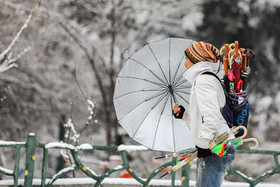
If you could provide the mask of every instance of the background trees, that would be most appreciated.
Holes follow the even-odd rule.
[[[55,120],[54,115],[50,106],[49,99],[54,103],[54,110],[58,113],[70,113],[69,103],[73,101],[74,111],[72,114],[78,124],[83,118],[82,112],[85,111],[80,105],[79,99],[82,93],[77,92],[77,84],[73,75],[75,71],[81,87],[86,93],[87,97],[95,99],[99,107],[97,114],[101,120],[100,121],[101,126],[106,125],[106,142],[108,145],[118,143],[118,126],[115,115],[112,100],[115,78],[128,57],[141,47],[146,43],[161,38],[170,36],[183,37],[182,22],[181,18],[185,16],[190,7],[182,1],[171,2],[165,1],[155,2],[145,1],[138,2],[126,1],[78,1],[65,0],[58,3],[43,1],[36,15],[36,20],[30,25],[25,38],[21,41],[32,43],[32,49],[27,57],[21,59],[24,61],[29,61],[29,63],[21,66],[23,74],[18,74],[20,77],[25,75],[33,80],[36,85],[36,89],[25,91],[30,94],[18,93],[15,95],[20,95],[23,104],[33,102],[31,109],[37,112],[26,111],[26,119],[17,121],[17,123],[24,123],[23,126],[31,126],[30,129],[26,128],[26,131],[35,130],[37,134],[41,134],[43,128],[55,136],[57,128],[53,124]],[[31,3],[16,3],[12,2],[4,3],[8,16],[13,15],[13,11],[17,9],[21,10],[23,15],[28,14],[35,1]],[[42,122],[51,124],[49,125],[37,125]],[[25,95],[29,95],[29,98],[24,99]],[[181,10],[174,9],[179,6]],[[38,116],[34,119],[36,112]],[[9,107],[5,108],[9,111]],[[17,117],[12,119],[17,120]]]

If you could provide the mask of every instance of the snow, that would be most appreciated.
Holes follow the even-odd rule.
[[[70,159],[68,155],[67,156],[67,151],[65,149],[61,149],[60,152],[61,156],[66,160],[69,160]]]
[[[253,178],[247,176],[241,172],[240,171],[236,171],[237,173],[245,178],[247,178],[251,180],[253,180]]]
[[[29,136],[36,136],[35,133],[31,132],[30,134],[29,132]]]
[[[85,144],[82,144],[78,146],[77,145],[77,149],[82,150],[89,150],[93,149],[93,146],[87,143],[83,143]]]
[[[51,184],[54,179],[55,181],[55,178],[63,173],[70,171],[74,171],[75,169],[73,166],[72,167],[68,167],[61,170],[55,175],[53,177],[50,182]]]
[[[114,169],[114,170],[118,170],[123,169],[123,166],[121,165],[117,165]]]
[[[0,171],[3,171],[4,172],[12,175],[13,173],[13,171],[2,167],[0,165]]]
[[[127,151],[128,152],[135,151],[148,150],[148,148],[144,146],[140,146],[128,145],[121,145],[119,146],[118,147],[118,151]]]
[[[47,149],[54,148],[67,148],[73,150],[77,149],[76,148],[76,147],[70,144],[65,143],[61,142],[52,142],[54,143],[49,143],[45,145],[46,150]]]
[[[87,143],[82,144],[76,147],[70,144],[65,143],[61,142],[52,142],[54,143],[49,143],[45,145],[46,150],[47,149],[54,148],[67,148],[73,150],[89,150],[93,149],[93,146]]]
[[[88,171],[93,175],[98,176],[100,175],[98,175],[92,170],[88,167],[85,167],[87,171]]]
[[[264,5],[267,3],[273,5],[271,6],[275,6],[279,7],[280,5],[280,1],[278,0],[261,0],[263,1],[258,1],[260,7],[266,7]]]
[[[183,29],[188,30],[194,32],[196,31],[196,27],[202,23],[203,14],[199,11],[195,11],[191,14],[187,14],[183,19],[183,26],[182,24]]]
[[[94,112],[93,109],[95,108],[95,104],[90,100],[87,100],[88,106],[88,111],[89,109],[91,116]]]
[[[280,92],[278,92],[276,96],[275,101],[274,102],[276,103],[274,103],[277,108],[278,111],[280,111]]]
[[[273,172],[273,170],[269,170],[271,171],[266,171],[268,172],[264,173],[261,175],[262,177]]]
[[[75,185],[95,184],[96,181],[90,178],[64,178],[60,179],[57,179],[54,183],[54,185],[68,185],[66,186]],[[131,185],[131,186],[135,185],[139,186],[140,184],[135,179],[131,179],[111,178],[105,178],[102,183],[103,184],[116,185]],[[164,179],[152,179],[149,185],[158,186],[170,186],[171,182],[170,180]],[[249,184],[245,183],[235,182],[230,182],[224,181],[222,185],[222,187],[249,187]],[[280,184],[261,183],[256,186],[257,187],[280,187]],[[13,180],[0,180],[0,185],[13,185]],[[39,179],[34,179],[33,181],[33,185],[39,185],[41,184],[41,180]],[[175,180],[175,186],[181,186],[181,180]],[[23,179],[19,179],[19,183],[17,184],[22,185],[24,184],[24,180]],[[195,181],[190,181],[189,183],[191,187],[195,186]],[[46,179],[46,183],[47,183],[51,180],[50,179]]]
[[[75,142],[75,143],[78,142],[78,138],[81,136],[76,132],[73,122],[72,124],[72,119],[69,119],[67,123],[63,125],[65,126],[64,127],[67,129],[70,129],[73,133],[73,134],[74,135],[69,138]],[[71,131],[67,130],[65,134],[65,138],[68,138],[70,133],[70,132]]]
[[[96,107],[93,101],[89,100],[87,100],[87,108],[89,112],[90,113],[88,117],[88,120],[87,124],[89,125],[89,121],[91,121],[95,115],[95,107]],[[94,120],[94,124],[98,123],[96,122],[98,121]]]
[[[1,53],[0,54],[0,61],[2,61],[7,55],[7,59],[4,62],[0,64],[0,72],[2,72],[6,71],[11,68],[19,66],[15,63],[15,61],[28,51],[30,50],[30,46],[26,48],[25,49],[23,52],[18,55],[17,56],[16,58],[12,59],[11,59],[13,54],[11,53],[9,53],[15,44],[17,41],[18,43],[19,38],[25,29],[27,28],[30,21],[33,15],[34,11],[38,9],[38,5],[37,3],[35,7],[33,10],[26,20],[22,27],[21,28],[17,33],[16,35],[8,47]]]
[[[0,60],[2,60],[7,53],[8,55],[8,53],[14,45],[18,40],[21,34],[26,27],[27,29],[28,24],[30,21],[32,17],[32,14],[30,14],[24,24],[21,28],[19,32],[18,32],[13,40],[7,49],[4,50],[0,55]]]
[[[67,179],[69,178],[65,179],[57,179],[54,183],[54,185],[75,185],[80,184],[78,185],[87,184],[95,184],[96,181],[90,178],[75,178]],[[139,185],[140,183],[134,179],[130,179],[112,178],[105,178],[102,183],[102,184],[119,185],[117,184],[128,185]],[[170,186],[171,182],[170,180],[160,179],[152,179],[150,183],[149,182],[150,185],[159,186]],[[2,180],[1,182],[0,180],[0,185],[11,185],[13,184],[13,180]],[[33,181],[33,185],[39,185],[41,184],[41,180],[39,179],[34,179]],[[175,186],[181,186],[181,182],[180,180],[176,180],[175,182]],[[24,183],[24,179],[20,179],[18,184],[21,185]],[[190,181],[190,184],[194,185],[194,181]],[[46,179],[46,183],[48,183],[50,180],[51,179]]]
[[[0,145],[16,145],[21,144],[22,145],[27,144],[25,142],[21,142],[9,141],[4,141],[0,140]]]
[[[136,15],[136,23],[138,24],[142,24],[146,22],[148,18],[149,14],[150,13],[146,10],[137,14]]]
[[[229,182],[225,181],[222,183],[222,187],[248,187],[251,186],[247,183],[235,182]],[[261,183],[255,186],[258,187],[280,187],[280,185],[278,184],[277,184]]]

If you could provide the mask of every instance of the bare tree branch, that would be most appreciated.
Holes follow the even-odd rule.
[[[41,2],[41,0],[39,0],[35,7],[34,7],[32,11],[29,15],[25,22],[10,44],[0,55],[0,61],[4,61],[0,66],[0,72],[3,72],[13,67],[16,67],[15,61],[21,56],[27,52],[30,48],[31,47],[26,48],[18,57],[12,60],[8,60],[4,58],[6,58],[10,55],[8,54],[14,46],[19,39],[19,38],[23,32],[28,26],[29,23],[31,19],[35,13],[35,12],[38,8]]]
[[[86,96],[81,88],[81,87],[77,78],[76,66],[76,62],[75,65],[73,72],[75,80],[79,89],[81,93],[85,99],[86,100],[89,98]]]
[[[92,68],[94,72],[95,77],[97,81],[98,85],[99,88],[102,96],[103,96],[107,95],[106,94],[105,88],[102,82],[102,79],[100,73],[97,68],[95,64],[95,62],[92,56],[89,51],[82,43],[78,38],[72,31],[71,33],[71,29],[66,25],[63,22],[59,21],[58,22],[62,27],[69,35],[78,45],[84,52],[86,55]],[[103,97],[103,102],[106,107],[107,105],[107,100]]]

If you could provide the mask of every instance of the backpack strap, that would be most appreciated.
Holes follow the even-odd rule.
[[[210,75],[216,77],[216,79],[220,82],[224,92],[226,100],[226,103],[230,103],[229,97],[225,87],[224,81],[221,80],[216,74],[212,72],[207,71],[202,73],[201,74],[201,75],[206,74],[206,75]]]
[[[222,85],[223,85],[222,81],[220,79],[215,73],[207,71],[208,72],[203,72],[202,75],[204,74],[209,75],[211,75],[217,78]]]
[[[233,126],[233,114],[232,110],[228,104],[229,100],[228,101],[228,96],[223,83],[219,77],[214,73],[212,72],[207,72],[209,71],[201,73],[201,75],[210,75],[216,77],[216,78],[220,83],[223,89],[225,95],[225,99],[226,99],[224,107],[220,108],[220,111],[223,117],[227,123],[227,126],[228,124],[229,128],[232,128]]]
[[[202,73],[201,74],[201,75],[205,75],[203,74],[210,75],[216,77],[216,78],[221,84],[224,91],[224,93],[226,97],[227,100],[228,98],[228,94],[225,88],[224,80],[223,82],[216,74],[212,72],[207,71]]]
[[[225,84],[224,83],[216,74],[212,72],[207,71],[200,74],[202,75],[206,74],[204,75],[210,75],[216,77],[216,78],[220,83],[223,89],[226,101],[226,103],[230,103],[229,100],[228,94],[225,88]],[[222,108],[221,109],[222,111]]]

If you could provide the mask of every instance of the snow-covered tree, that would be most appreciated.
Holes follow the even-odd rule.
[[[158,1],[138,1],[134,2],[130,1],[74,1],[68,0],[60,3],[59,6],[61,13],[56,20],[72,39],[84,54],[91,68],[95,78],[94,85],[96,85],[100,92],[99,114],[98,116],[103,116],[103,120],[106,125],[106,134],[107,144],[117,143],[118,131],[118,126],[115,114],[112,100],[114,91],[115,77],[125,62],[126,58],[146,43],[146,42],[170,36],[182,37],[186,34],[182,28],[182,22],[181,18],[187,14],[187,10],[191,8],[182,1],[171,2],[165,1],[156,2]],[[181,9],[170,9],[170,6],[177,7]],[[112,138],[112,134],[116,139],[115,142]],[[115,133],[112,133],[113,129]]]

